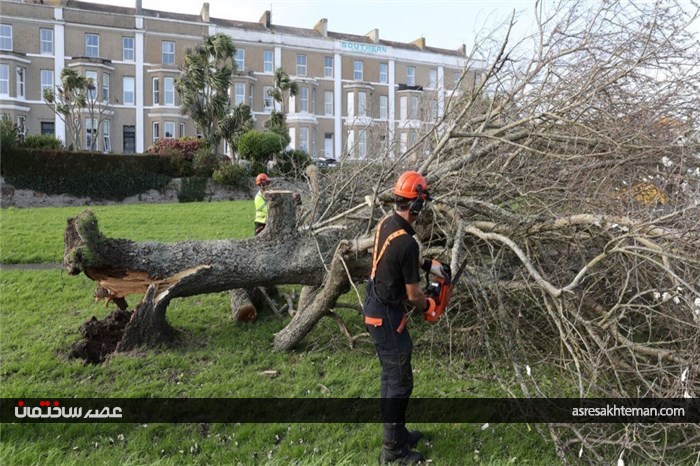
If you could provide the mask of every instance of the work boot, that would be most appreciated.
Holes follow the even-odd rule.
[[[416,451],[410,450],[408,444],[410,436],[403,423],[384,423],[384,435],[382,451],[379,460],[379,464],[384,464],[396,462],[401,465],[412,465],[421,464],[425,459],[423,455]],[[416,443],[420,437],[415,434]]]
[[[416,451],[410,450],[405,446],[401,447],[394,445],[387,445],[385,444],[382,449],[379,462],[382,465],[393,463],[404,466],[405,465],[417,465],[421,464],[425,461],[425,457],[420,453]]]
[[[420,440],[424,437],[423,433],[417,430],[411,431],[405,431],[406,438],[406,444],[408,448],[415,448]]]

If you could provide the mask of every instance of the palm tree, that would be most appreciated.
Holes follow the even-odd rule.
[[[230,102],[228,92],[231,79],[236,70],[235,57],[236,48],[228,35],[220,33],[205,38],[205,42],[186,54],[184,68],[176,84],[176,88],[180,97],[183,112],[191,116],[196,126],[201,132],[213,154],[217,153],[219,143],[222,137],[222,121],[230,114]]]
[[[228,143],[231,148],[231,152],[237,157],[238,146],[238,142],[241,136],[253,128],[252,112],[249,106],[244,103],[233,108],[231,113],[221,122],[221,132],[222,136]]]
[[[300,90],[297,82],[291,79],[287,73],[282,68],[278,68],[275,72],[274,83],[274,87],[270,94],[271,97],[277,102],[281,104],[281,113],[286,115],[285,101],[287,101],[287,94],[290,96],[296,96]]]

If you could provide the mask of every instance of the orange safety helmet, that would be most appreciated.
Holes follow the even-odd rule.
[[[425,200],[429,200],[428,187],[427,182],[423,176],[417,172],[413,171],[407,171],[400,176],[392,190],[393,193],[397,196],[408,199],[415,199],[420,197]]]
[[[256,185],[260,185],[264,183],[268,185],[271,181],[269,177],[264,173],[261,173],[257,175],[255,182]]]

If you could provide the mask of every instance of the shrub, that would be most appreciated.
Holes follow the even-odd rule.
[[[147,153],[159,155],[178,155],[191,162],[193,161],[195,156],[200,149],[206,147],[206,143],[203,139],[189,138],[180,138],[178,139],[160,139],[154,144],[147,149]]]
[[[212,178],[218,184],[235,189],[248,189],[250,176],[247,168],[241,165],[228,162],[222,162],[219,166],[213,173]]]
[[[193,171],[196,176],[203,177],[211,177],[213,172],[217,167],[219,163],[219,157],[211,153],[208,147],[203,147],[197,151],[192,164]]]
[[[307,166],[311,164],[311,158],[306,152],[298,150],[293,150],[285,152],[278,157],[276,159],[274,170],[277,175],[296,178],[302,177]]]
[[[120,200],[153,189],[164,189],[172,177],[178,175],[172,157],[144,155],[126,155],[102,154],[57,150],[16,148],[9,150],[3,147],[1,171],[7,182],[19,189],[29,189],[49,194],[67,194],[80,197],[88,196],[94,199]]]
[[[263,165],[275,155],[283,151],[287,144],[284,138],[275,132],[268,131],[262,132],[256,130],[252,130],[242,135],[238,143],[238,150],[241,157],[252,162],[257,162]]]
[[[26,137],[21,145],[23,148],[34,149],[43,149],[58,150],[62,148],[63,146],[61,141],[53,135],[47,134],[33,134]]]
[[[190,202],[200,202],[204,200],[206,195],[207,178],[198,177],[182,178],[178,198],[179,202],[183,203]]]
[[[2,149],[3,155],[8,151],[19,145],[20,139],[20,135],[18,127],[12,123],[8,115],[4,115],[0,121],[0,149]]]

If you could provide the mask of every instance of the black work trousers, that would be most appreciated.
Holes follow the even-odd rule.
[[[407,328],[405,328],[405,313],[402,305],[386,305],[377,299],[370,280],[367,298],[364,305],[365,325],[375,346],[381,366],[381,384],[380,388],[382,419],[384,423],[404,425],[406,409],[408,405],[408,401],[413,389],[413,376],[411,362],[413,343]],[[374,324],[367,323],[368,318],[373,319]],[[381,325],[377,325],[377,318],[382,320]]]

